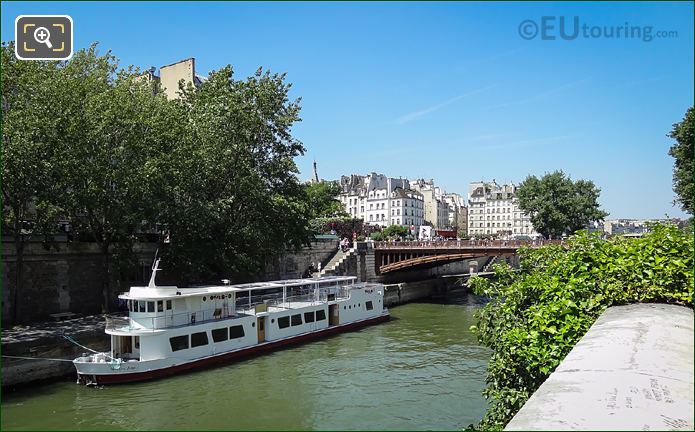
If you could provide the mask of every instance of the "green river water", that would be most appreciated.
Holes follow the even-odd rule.
[[[392,430],[461,429],[480,420],[485,410],[485,401],[481,396],[490,351],[478,345],[468,328],[474,323],[473,314],[484,302],[473,295],[464,295],[442,303],[413,303],[392,308],[391,322],[281,350],[224,366],[148,382],[98,388],[76,385],[72,379],[2,393],[1,426],[3,430],[18,429],[109,430],[192,429],[316,429],[321,430],[388,429]]]

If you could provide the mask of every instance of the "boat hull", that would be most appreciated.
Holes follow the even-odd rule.
[[[78,369],[78,383],[99,385],[129,383],[160,378],[230,362],[238,359],[263,353],[284,347],[309,341],[387,321],[390,319],[390,314],[387,312],[379,316],[363,320],[330,327],[310,333],[305,333],[279,340],[266,342],[237,350],[228,352],[220,353],[216,355],[188,361],[184,363],[140,372],[115,372],[100,374],[81,373]]]

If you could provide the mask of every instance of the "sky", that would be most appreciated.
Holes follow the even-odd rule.
[[[600,205],[614,218],[656,218],[685,216],[673,203],[671,141],[667,134],[693,104],[693,2],[588,3],[358,2],[261,3],[223,2],[2,2],[2,41],[14,40],[14,18],[21,14],[68,14],[73,18],[75,48],[83,48],[98,40],[101,51],[111,50],[124,66],[157,67],[190,57],[196,58],[196,73],[203,75],[231,63],[237,79],[249,76],[260,67],[287,74],[292,98],[301,98],[302,120],[292,131],[307,149],[297,161],[302,181],[311,178],[314,159],[322,179],[338,179],[342,174],[378,172],[394,177],[432,179],[447,191],[467,194],[470,181],[522,182],[527,176],[562,170],[574,179],[591,179],[601,190]],[[565,21],[564,33],[560,33],[560,19]],[[574,39],[575,17],[579,34]]]

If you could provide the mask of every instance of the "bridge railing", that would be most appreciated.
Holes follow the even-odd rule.
[[[424,240],[422,241],[383,241],[375,242],[374,249],[450,249],[459,248],[466,249],[515,248],[524,246],[537,247],[552,244],[562,244],[563,240]]]

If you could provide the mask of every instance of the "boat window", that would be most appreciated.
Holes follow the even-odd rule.
[[[305,312],[304,315],[304,320],[307,324],[308,323],[314,322],[314,313],[313,311],[311,312]]]
[[[157,312],[163,312],[163,301],[157,301]]]
[[[191,334],[191,346],[192,348],[200,346],[207,345],[208,344],[208,340],[207,333],[205,332],[199,332]]]
[[[133,344],[135,349],[139,349],[140,347],[140,341],[139,336],[133,336]]]
[[[278,320],[278,325],[281,329],[289,327],[289,316],[285,316],[283,317],[279,317]]]
[[[171,300],[167,300],[166,303],[166,310],[171,310],[172,308],[172,302]]]
[[[225,328],[213,329],[211,330],[212,338],[215,343],[220,342],[222,342],[228,340],[228,331],[226,327]]]
[[[367,301],[366,304],[366,309],[369,310],[373,310],[373,305],[372,301]]]
[[[138,301],[139,307],[139,312],[145,312],[146,310],[146,302],[142,301]]]
[[[325,320],[326,316],[325,315],[325,310],[323,309],[321,309],[316,311],[316,321],[320,321]]]
[[[301,314],[291,315],[291,325],[294,326],[302,325],[302,319]]]
[[[189,339],[188,335],[184,335],[182,336],[178,336],[170,338],[170,343],[172,351],[177,351],[190,348],[189,347]]]
[[[229,338],[232,339],[244,337],[245,335],[243,326],[239,325],[237,326],[233,326],[229,328]]]
[[[148,301],[147,304],[147,312],[154,312],[155,310],[155,303],[152,301]]]

